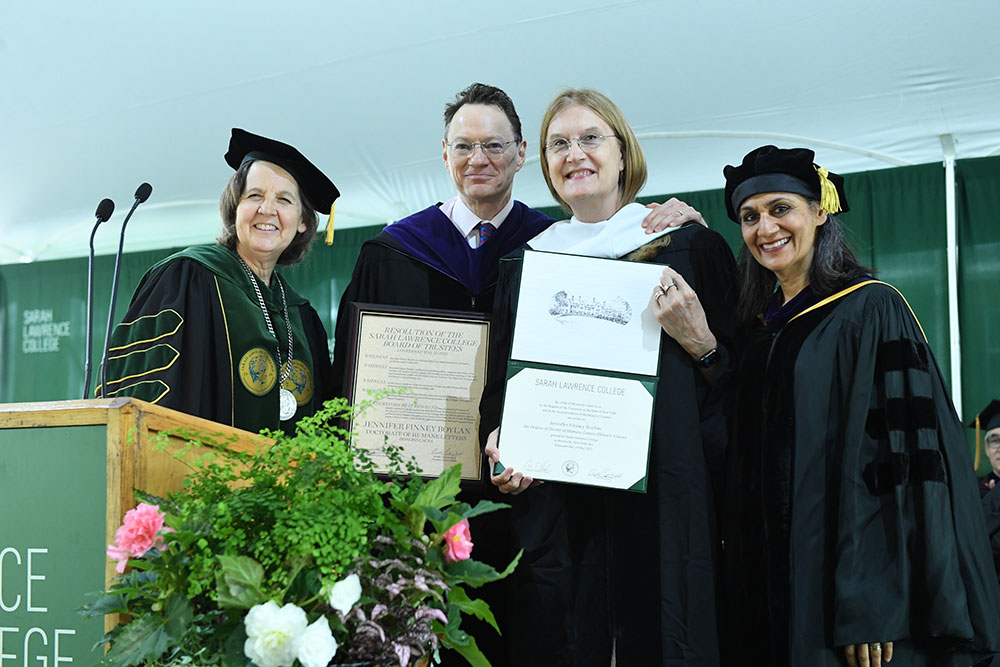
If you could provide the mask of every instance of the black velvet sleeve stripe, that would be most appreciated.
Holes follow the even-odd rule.
[[[895,430],[899,431],[912,432],[918,429],[937,429],[936,409],[932,398],[916,396],[904,399],[890,399],[886,401],[885,413],[887,426],[890,431]]]
[[[888,439],[888,431],[885,420],[884,411],[879,408],[873,408],[869,410],[866,422],[865,429],[867,433],[872,439],[882,441]]]
[[[919,429],[937,429],[936,413],[933,400],[926,397],[913,397],[906,399],[888,399],[884,408],[873,408],[869,410],[866,425],[866,430],[870,437],[877,440],[884,440],[888,438],[891,431],[900,431],[908,433],[913,433]]]
[[[912,340],[898,339],[883,342],[879,344],[877,352],[876,373],[881,376],[890,371],[917,370],[926,372],[928,368],[928,357],[927,346]]]
[[[870,464],[865,471],[864,477],[869,489],[873,495],[884,495],[892,493],[895,487],[926,482],[946,482],[942,454],[936,450],[918,450],[908,453],[891,453],[887,460]]]

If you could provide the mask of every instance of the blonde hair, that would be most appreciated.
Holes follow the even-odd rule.
[[[575,104],[582,106],[592,111],[609,125],[620,143],[624,165],[618,179],[619,207],[633,202],[646,181],[647,169],[645,158],[640,144],[631,127],[618,107],[602,93],[590,88],[569,88],[558,93],[549,104],[542,118],[539,143],[544,153],[548,129],[554,117],[566,107]],[[560,197],[553,185],[548,168],[547,160],[544,155],[540,161],[544,179],[553,197],[567,212],[572,213],[569,204]]]

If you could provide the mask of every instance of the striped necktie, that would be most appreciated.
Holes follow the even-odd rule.
[[[493,235],[497,228],[492,223],[484,221],[478,224],[478,243],[477,247],[481,247]]]

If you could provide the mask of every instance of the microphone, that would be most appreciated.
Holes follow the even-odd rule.
[[[152,186],[144,182],[137,189],[134,196],[134,201],[122,224],[119,244],[116,256],[109,309],[108,323],[106,331],[101,368],[101,397],[105,398],[107,394],[107,388],[106,365],[109,352],[109,342],[114,320],[115,299],[120,271],[120,263],[123,252],[124,239],[126,226],[138,205],[146,201],[151,194]]]
[[[89,398],[91,380],[93,324],[93,283],[94,271],[93,267],[94,261],[94,240],[97,229],[101,223],[106,222],[112,215],[115,205],[111,199],[105,198],[99,204],[95,213],[96,221],[90,236],[88,270],[87,312],[86,335],[85,366],[85,385],[83,399]]]
[[[136,205],[143,203],[151,196],[152,186],[148,183],[143,182],[137,189],[134,196],[136,200]]]
[[[107,221],[113,213],[115,206],[114,202],[108,198],[104,198],[99,204],[95,214],[97,219],[97,224]]]

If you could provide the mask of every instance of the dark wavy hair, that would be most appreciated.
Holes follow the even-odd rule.
[[[865,275],[874,275],[874,270],[861,264],[848,245],[841,222],[833,215],[827,215],[826,223],[816,228],[812,260],[809,271],[808,284],[815,295],[822,299],[838,291],[847,283]],[[738,316],[741,322],[746,323],[763,313],[777,285],[777,279],[774,273],[759,264],[744,243],[737,257],[739,284]],[[803,198],[811,205],[818,204],[817,200]]]
[[[222,233],[216,238],[217,242],[235,252],[237,248],[236,215],[237,209],[246,188],[247,175],[251,165],[257,160],[248,160],[241,165],[232,176],[222,193],[219,206],[222,220]],[[278,257],[277,266],[288,266],[302,261],[309,250],[318,228],[318,216],[296,180],[296,186],[302,211],[300,221],[306,225],[306,231],[297,233],[290,244]]]
[[[472,84],[457,94],[454,101],[447,104],[444,111],[445,131],[445,139],[454,116],[462,106],[469,104],[478,104],[497,107],[505,114],[511,125],[516,142],[522,142],[521,122],[510,97],[502,90],[493,86],[477,82]]]

